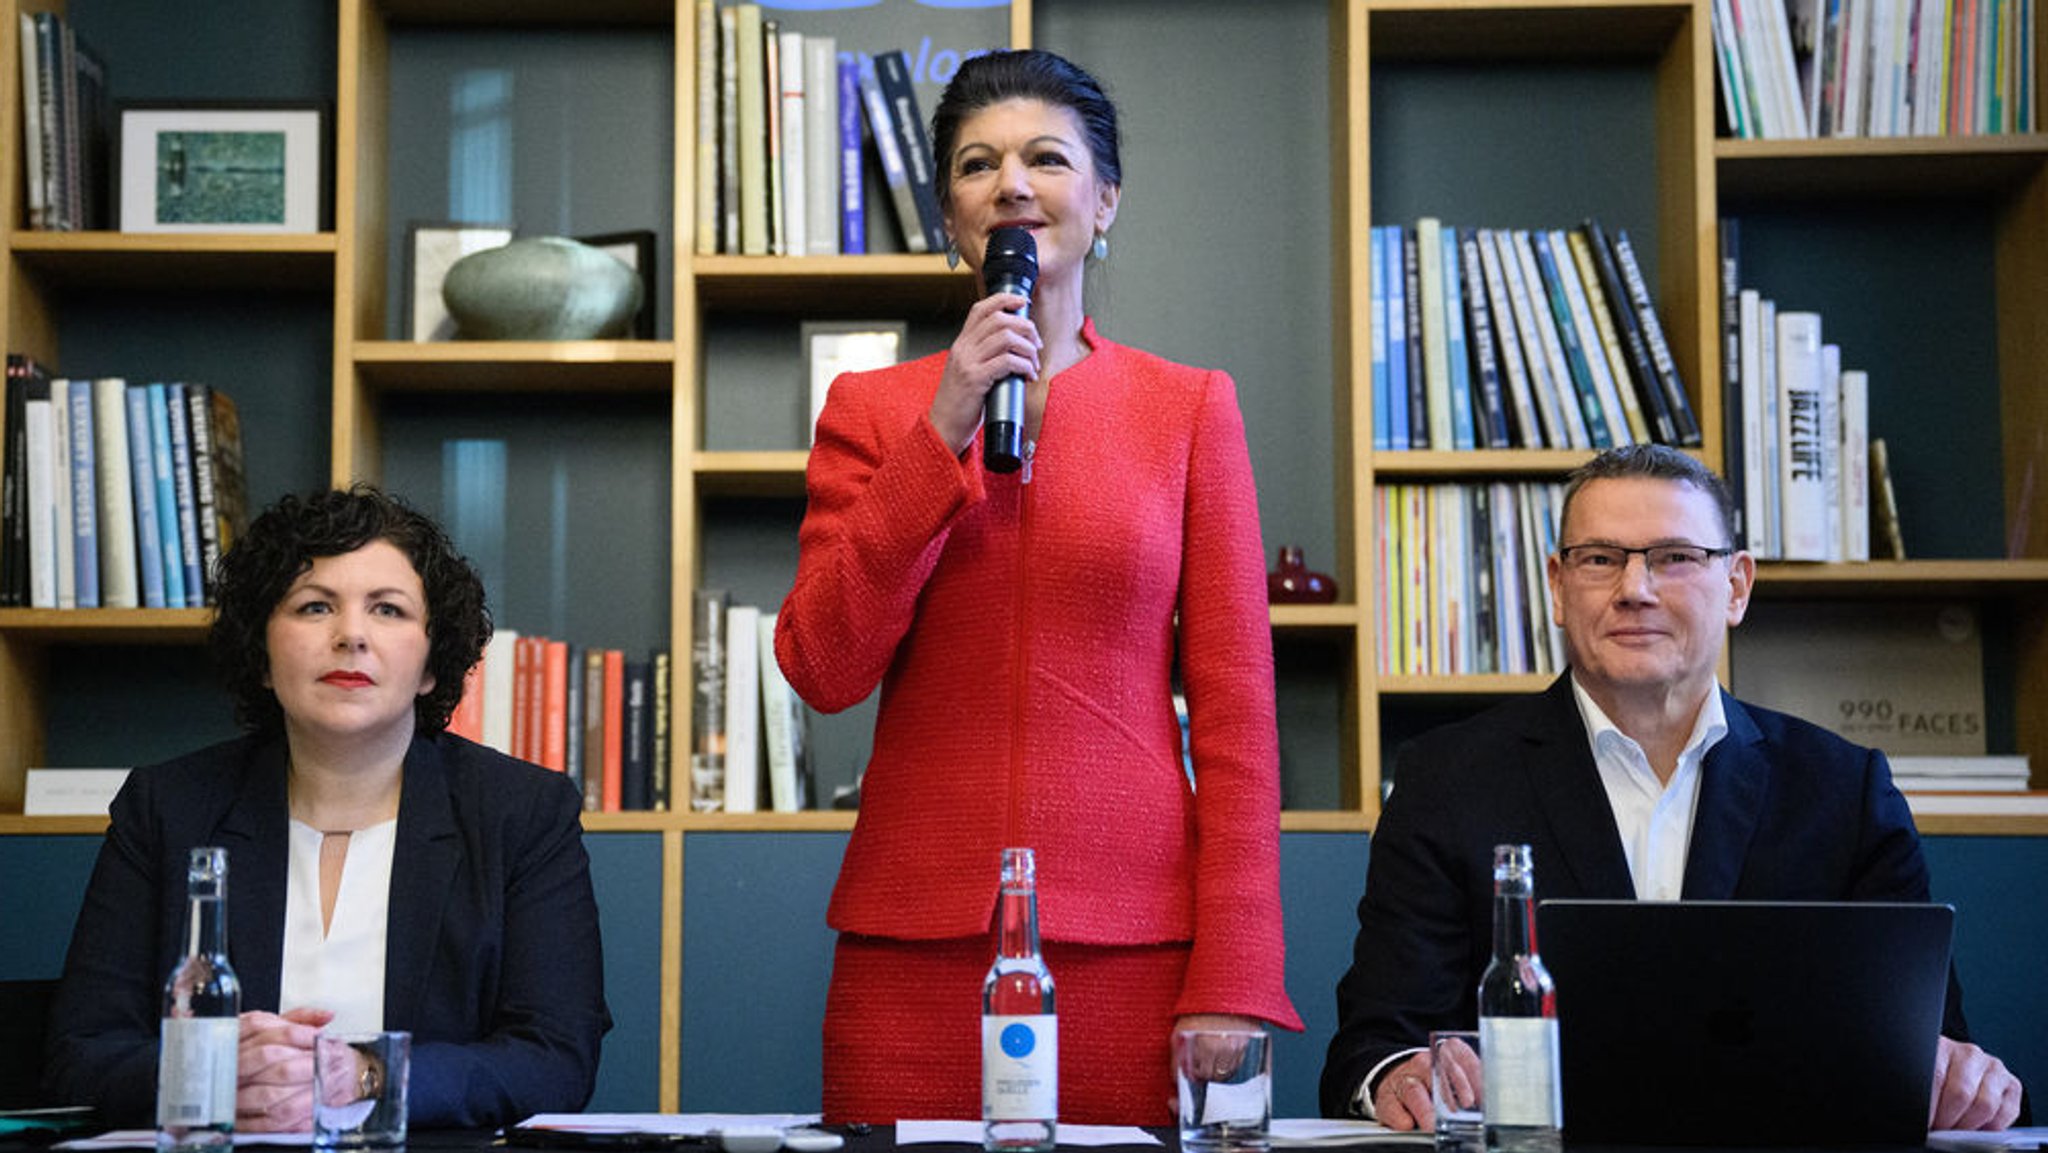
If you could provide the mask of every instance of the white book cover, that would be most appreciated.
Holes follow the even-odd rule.
[[[1915,818],[1938,815],[2031,815],[2048,814],[2048,794],[2041,793],[1976,795],[1908,793],[1905,798]]]
[[[799,812],[803,806],[798,764],[797,710],[802,709],[775,658],[774,639],[777,614],[763,612],[756,623],[758,660],[760,669],[762,726],[770,805],[775,812]]]
[[[1428,443],[1431,448],[1440,450],[1454,448],[1451,411],[1450,378],[1443,286],[1442,237],[1440,219],[1424,216],[1417,221],[1416,235],[1419,299],[1423,345],[1424,394]]]
[[[1574,447],[1559,408],[1556,387],[1538,330],[1544,319],[1535,309],[1517,252],[1518,247],[1510,230],[1497,228],[1489,233],[1510,302],[1517,342],[1526,360],[1529,387],[1543,431],[1544,447],[1555,448]]]
[[[2030,758],[2025,754],[1961,754],[1945,755],[1923,754],[1906,754],[1888,757],[1895,778],[1903,776],[1935,778],[1979,777],[2027,780],[2030,775]]]
[[[113,799],[125,782],[130,772],[128,768],[28,768],[22,813],[28,816],[55,816],[59,815],[106,816]]]
[[[96,432],[100,481],[97,490],[102,603],[108,607],[136,608],[141,604],[140,573],[135,525],[131,448],[128,435],[126,382],[120,377],[105,377],[92,381],[96,402]]]
[[[1741,436],[1743,445],[1743,490],[1745,523],[1749,528],[1751,551],[1761,559],[1772,558],[1766,528],[1767,518],[1764,506],[1767,494],[1763,478],[1765,463],[1764,406],[1761,392],[1760,295],[1756,289],[1740,289],[1737,310],[1739,361],[1738,375],[1742,405],[1742,427],[1730,433]]]
[[[1783,529],[1782,559],[1825,562],[1829,557],[1825,441],[1823,390],[1820,315],[1811,312],[1785,311],[1777,316],[1780,461],[1780,505]]]
[[[761,611],[757,606],[734,604],[727,607],[725,691],[725,785],[724,812],[754,812],[760,809],[761,751],[760,689],[761,679],[759,643],[742,643],[758,636]]]
[[[68,482],[60,484],[56,466],[54,443],[53,400],[40,398],[26,401],[23,418],[26,446],[28,533],[28,551],[30,579],[30,606],[36,608],[57,608],[57,562],[56,531],[59,490],[68,487]]]
[[[1773,96],[1778,101],[1777,116],[1783,138],[1803,138],[1807,136],[1805,109],[1800,93],[1796,60],[1789,19],[1784,0],[1760,0],[1770,59],[1769,68],[1772,73]]]
[[[1777,304],[1765,297],[1759,304],[1758,338],[1759,342],[1760,389],[1763,407],[1763,473],[1766,496],[1764,503],[1767,555],[1775,559],[1784,559],[1783,515],[1781,502],[1783,443],[1780,421],[1781,398],[1779,394],[1777,354]]]
[[[1854,562],[1871,560],[1868,383],[1867,372],[1851,369],[1841,373],[1842,447],[1840,477],[1844,560]]]
[[[1846,26],[1841,93],[1841,111],[1838,118],[1837,135],[1852,137],[1869,135],[1868,99],[1871,16],[1874,0],[1849,0],[1845,21]]]
[[[1846,560],[1843,536],[1842,469],[1841,361],[1839,346],[1825,342],[1821,348],[1820,398],[1821,406],[1820,432],[1825,514],[1824,546],[1827,561],[1838,562]]]
[[[513,735],[516,650],[520,635],[515,629],[498,628],[484,649],[482,744],[508,755],[512,755]]]
[[[803,255],[809,248],[806,162],[807,99],[804,37],[798,32],[783,30],[778,33],[778,65],[776,69],[780,107],[779,121],[782,189],[781,209],[778,219],[782,226],[782,252],[788,255]]]
[[[804,120],[803,129],[803,158],[806,254],[831,255],[840,252],[839,204],[842,172],[839,133],[837,50],[834,37],[809,35],[803,36]]]

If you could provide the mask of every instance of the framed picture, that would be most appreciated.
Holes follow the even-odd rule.
[[[325,110],[319,106],[179,106],[129,105],[119,116],[119,224],[127,232],[211,232],[312,233],[321,229],[326,183]]]
[[[657,337],[658,305],[658,264],[656,252],[656,236],[654,232],[642,230],[596,235],[576,238],[579,242],[614,256],[639,274],[642,288],[642,301],[634,320],[634,339],[651,340]]]
[[[805,444],[815,443],[816,424],[831,384],[842,372],[868,370],[892,365],[902,360],[907,344],[907,324],[901,321],[806,321],[800,326],[810,403]]]
[[[453,263],[470,253],[503,246],[512,240],[515,233],[511,225],[431,222],[415,222],[408,226],[404,301],[408,338],[417,341],[445,341],[455,338],[455,326],[442,297],[442,285]]]

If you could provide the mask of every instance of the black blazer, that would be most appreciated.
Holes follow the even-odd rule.
[[[451,735],[416,736],[406,756],[389,897],[383,1025],[413,1032],[409,1112],[414,1126],[480,1127],[512,1122],[534,1112],[579,1110],[589,1098],[609,1017],[604,1001],[598,919],[580,827],[580,795],[566,778]],[[52,1019],[44,1090],[52,1101],[97,1105],[115,1125],[153,1125],[161,984],[182,952],[188,850],[201,844],[227,847],[229,953],[243,986],[242,1009],[278,1010],[288,854],[285,744],[274,737],[244,737],[133,773],[111,806],[112,820],[77,921]]]
[[[1505,841],[1531,844],[1538,898],[1633,898],[1626,857],[1567,674],[1541,694],[1513,700],[1419,738],[1400,756],[1395,786],[1373,835],[1352,965],[1338,984],[1338,1028],[1329,1047],[1320,1087],[1320,1107],[1327,1116],[1349,1116],[1354,1093],[1375,1064],[1399,1051],[1424,1045],[1431,1029],[1471,1028],[1477,1017],[1476,987],[1491,952],[1492,847]],[[1928,872],[1906,801],[1893,785],[1884,756],[1791,716],[1742,704],[1723,692],[1728,733],[1706,756],[1682,891],[1683,899],[1927,901]],[[1953,967],[1943,1032],[1968,1039]]]

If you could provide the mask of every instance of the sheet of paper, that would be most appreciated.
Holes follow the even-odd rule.
[[[1433,1145],[1433,1134],[1428,1130],[1393,1131],[1375,1122],[1352,1119],[1300,1118],[1277,1118],[1271,1121],[1269,1130],[1272,1145],[1278,1148],[1307,1148],[1364,1143],[1384,1143]]]
[[[2000,1150],[2027,1149],[2040,1149],[2048,1146],[2048,1127],[2017,1128],[1996,1132],[1985,1132],[1952,1130],[1931,1132],[1926,1143],[1929,1148],[1943,1150],[1947,1153],[1993,1153]]]
[[[980,1145],[983,1139],[982,1121],[967,1121],[898,1120],[895,1130],[895,1143],[899,1145],[937,1143]],[[1057,1126],[1057,1143],[1061,1146],[1088,1147],[1120,1145],[1161,1146],[1161,1141],[1143,1129],[1132,1126],[1076,1125],[1062,1123]]]
[[[818,1124],[822,1114],[734,1114],[712,1113],[669,1114],[653,1113],[552,1113],[534,1115],[521,1123],[523,1127],[546,1128],[592,1132],[636,1132],[683,1136],[703,1136],[715,1130],[743,1127],[769,1127],[787,1129]]]
[[[157,1136],[153,1129],[111,1130],[93,1137],[62,1142],[54,1147],[60,1150],[100,1150],[141,1148],[155,1149]],[[286,1146],[311,1147],[311,1132],[291,1133],[237,1133],[234,1137],[234,1146]]]

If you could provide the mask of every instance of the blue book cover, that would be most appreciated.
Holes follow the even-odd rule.
[[[865,223],[862,109],[858,63],[851,54],[842,54],[837,64],[838,108],[841,160],[841,253],[851,255],[865,254]]]
[[[1372,372],[1373,448],[1381,452],[1390,448],[1388,377],[1388,349],[1386,279],[1384,273],[1384,257],[1385,239],[1382,229],[1376,227],[1369,229],[1370,239],[1369,273],[1370,277],[1370,339]]]
[[[166,385],[166,405],[171,453],[172,471],[183,572],[184,606],[190,608],[204,607],[196,487],[190,432],[190,415],[186,400],[187,388],[182,382]]]
[[[159,523],[157,511],[153,445],[151,436],[146,385],[132,385],[125,389],[135,530],[144,608],[166,608]]]
[[[1586,356],[1587,352],[1578,340],[1569,305],[1556,263],[1542,232],[1531,232],[1530,242],[1541,280],[1540,286],[1531,286],[1532,291],[1541,289],[1548,301],[1559,341],[1564,351],[1570,379],[1560,385],[1561,401],[1569,404],[1575,395],[1593,447],[1600,450],[1612,447],[1615,442],[1602,411]]]
[[[89,380],[73,381],[68,390],[74,552],[75,603],[80,609],[100,606],[96,440],[93,418],[93,391]]]
[[[184,577],[175,490],[173,479],[166,389],[162,383],[150,383],[147,388],[151,441],[166,605],[179,608],[185,604]]]
[[[1387,335],[1389,422],[1389,448],[1402,451],[1413,446],[1409,430],[1407,330],[1405,291],[1405,263],[1403,258],[1402,225],[1383,226],[1387,314]]]
[[[1440,232],[1441,260],[1451,404],[1453,447],[1462,451],[1476,448],[1472,393],[1465,327],[1465,312],[1460,276],[1459,229],[1445,225]]]

